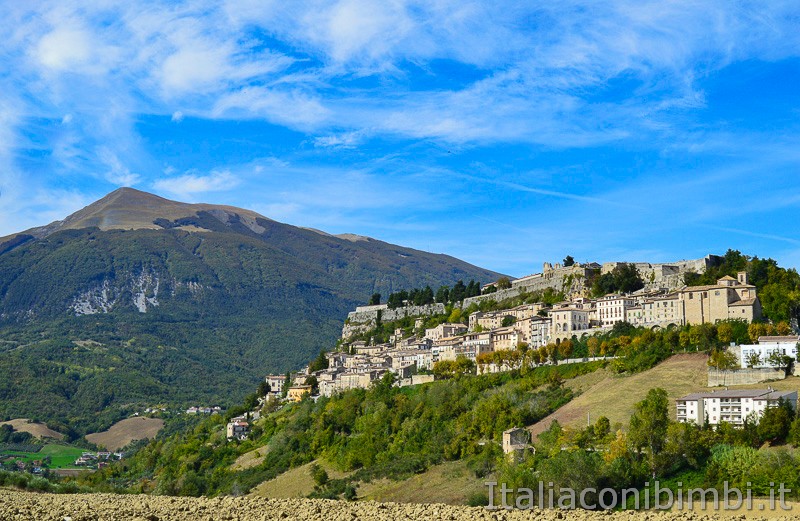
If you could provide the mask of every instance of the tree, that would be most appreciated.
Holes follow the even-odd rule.
[[[721,322],[717,327],[717,337],[721,343],[728,344],[732,341],[733,337],[733,328],[731,324],[727,322]]]
[[[426,285],[424,289],[422,290],[421,295],[422,304],[425,305],[433,304],[435,300],[434,292],[430,286]]]
[[[271,391],[271,387],[269,383],[265,380],[262,380],[260,384],[258,389],[257,394],[260,397],[266,397]]]
[[[736,356],[732,353],[728,351],[719,349],[714,349],[708,361],[708,365],[713,368],[720,370],[730,370],[737,369],[739,365]]]
[[[451,301],[455,303],[463,301],[466,296],[466,286],[462,280],[458,280],[450,292],[450,297]]]
[[[508,327],[512,325],[516,322],[516,317],[515,317],[511,315],[506,315],[503,319],[501,325],[501,327]]]
[[[574,265],[575,263],[574,258],[570,255],[568,255],[563,259],[562,264],[565,267],[569,267]]]
[[[629,440],[633,447],[639,450],[645,449],[648,453],[651,471],[655,472],[657,468],[658,457],[664,448],[669,421],[669,400],[666,390],[659,388],[649,390],[645,399],[636,404],[634,413],[630,421]]]
[[[324,468],[315,463],[310,466],[310,471],[312,478],[317,486],[321,487],[327,484],[330,478]]]
[[[771,366],[777,368],[783,369],[788,377],[791,373],[791,370],[795,360],[792,356],[784,355],[777,351],[773,351],[767,358],[767,363]]]
[[[319,383],[317,378],[313,375],[310,376],[305,379],[305,385],[311,386],[311,395],[319,395]]]
[[[450,291],[448,286],[440,286],[435,295],[435,302],[439,303],[446,304],[450,301],[450,294],[449,296]]]
[[[614,278],[616,289],[624,293],[629,293],[640,289],[644,287],[644,283],[635,265],[630,263],[623,263],[616,266],[611,272]]]
[[[381,300],[381,294],[379,293],[374,293],[371,297],[369,303],[369,305],[379,305]]]
[[[566,339],[561,342],[558,346],[559,357],[562,359],[568,359],[572,355],[573,351],[573,343],[570,339]]]
[[[591,358],[595,356],[599,353],[600,342],[597,337],[593,336],[587,340],[587,347],[588,354]]]
[[[323,348],[319,353],[317,357],[309,364],[309,371],[311,373],[326,369],[329,367],[329,361]]]
[[[762,415],[759,421],[757,429],[758,434],[761,440],[775,443],[779,443],[785,441],[790,432],[794,415],[794,411],[789,403],[781,399],[777,406],[768,408]]]
[[[789,442],[796,447],[800,447],[800,418],[797,418],[792,421],[790,428],[789,433],[787,440]]]
[[[508,289],[512,287],[510,279],[507,277],[501,277],[497,280],[496,285],[498,289]]]
[[[289,387],[291,386],[291,373],[287,372],[285,376],[284,382],[281,393],[283,398],[285,398],[288,394]]]
[[[594,437],[599,441],[603,439],[610,434],[610,420],[605,416],[601,416],[597,421],[593,427]]]
[[[760,366],[762,362],[760,354],[756,351],[751,351],[746,357],[746,364],[748,368],[751,368]]]
[[[755,343],[761,335],[763,337],[766,333],[766,324],[754,322],[748,326],[748,333],[751,341]]]

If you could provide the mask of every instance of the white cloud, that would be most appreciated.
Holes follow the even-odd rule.
[[[125,186],[129,187],[138,184],[141,180],[141,176],[135,173],[131,172],[129,168],[121,161],[117,154],[107,147],[98,147],[96,154],[98,160],[108,168],[104,175],[105,179],[112,184],[119,186]]]
[[[354,131],[352,132],[348,132],[317,137],[314,140],[314,144],[319,147],[342,148],[354,148],[363,142],[364,136],[364,131]]]
[[[57,28],[41,38],[36,50],[40,63],[51,69],[62,70],[69,70],[86,63],[92,58],[92,44],[91,39],[87,32],[79,29]]]
[[[205,88],[208,84],[221,80],[227,71],[228,54],[225,49],[189,49],[183,48],[172,54],[163,61],[162,68],[163,83],[167,89],[173,89],[179,91],[189,91]]]
[[[275,123],[287,125],[296,128],[312,129],[322,125],[330,115],[330,111],[316,98],[299,91],[285,91],[260,87],[248,87],[221,97],[213,107],[212,113],[213,117],[240,118],[263,118]]]
[[[215,171],[205,175],[188,173],[180,176],[156,180],[152,186],[159,191],[167,192],[173,195],[190,199],[198,194],[210,192],[217,192],[231,189],[235,187],[239,184],[240,180],[228,170]]]
[[[183,121],[184,117],[185,117],[183,112],[181,111],[174,111],[171,117],[171,121],[175,122],[179,122]]]

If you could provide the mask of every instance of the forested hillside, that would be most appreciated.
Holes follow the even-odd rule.
[[[334,344],[347,313],[356,305],[365,304],[373,293],[415,286],[450,284],[459,279],[491,280],[498,275],[447,256],[431,254],[361,237],[337,237],[272,221],[245,210],[176,203],[132,190],[122,190],[61,222],[7,239],[0,246],[0,417],[33,417],[85,433],[108,424],[137,406],[163,404],[236,404],[266,373],[298,368],[320,350]]]

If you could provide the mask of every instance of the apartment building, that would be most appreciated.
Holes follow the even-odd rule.
[[[771,388],[754,390],[729,390],[690,394],[676,400],[677,418],[678,422],[691,422],[700,425],[707,420],[710,425],[718,425],[722,422],[726,422],[734,426],[743,426],[745,419],[749,418],[756,422],[768,408],[777,406],[781,399],[788,401],[796,409],[798,396],[797,391],[776,391]]]

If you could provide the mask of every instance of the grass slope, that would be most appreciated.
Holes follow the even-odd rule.
[[[119,421],[112,426],[107,431],[91,434],[86,436],[87,441],[108,449],[108,450],[115,451],[123,447],[136,440],[153,439],[164,426],[164,422],[162,419],[142,417],[135,417]]]
[[[314,483],[311,473],[311,469],[312,465],[316,464],[325,469],[330,479],[341,479],[348,474],[337,470],[334,466],[322,460],[316,460],[316,461],[297,467],[261,484],[253,489],[251,495],[267,498],[299,498],[306,497],[314,491]]]
[[[606,369],[568,380],[565,384],[580,395],[541,421],[530,427],[531,432],[535,436],[546,430],[553,420],[558,420],[562,426],[585,427],[588,413],[592,422],[601,416],[607,416],[612,424],[619,423],[626,426],[634,409],[634,405],[644,397],[650,389],[658,387],[665,389],[671,400],[670,414],[675,417],[674,399],[689,393],[710,390],[707,386],[707,356],[703,354],[678,354],[666,360],[650,370],[632,375],[617,375]],[[770,386],[778,390],[800,390],[800,380],[794,377],[790,377],[785,380],[729,387],[739,389],[762,389]]]
[[[612,427],[616,423],[627,425],[636,403],[642,400],[650,389],[659,387],[666,390],[673,404],[670,410],[674,420],[674,400],[680,396],[707,388],[707,356],[703,354],[683,354],[673,356],[649,370],[632,375],[616,375],[607,370],[568,381],[564,384],[570,387],[582,388],[583,393],[541,421],[530,427],[531,432],[535,436],[546,430],[555,419],[563,426],[581,427],[586,425],[588,412],[592,423],[602,416],[606,416],[611,421]]]
[[[398,503],[426,504],[431,503],[439,503],[453,505],[463,505],[468,503],[469,499],[473,496],[487,491],[484,483],[487,479],[478,479],[462,460],[443,463],[432,467],[423,473],[417,474],[404,481],[394,481],[383,479],[360,485],[357,490],[359,499]]]

